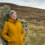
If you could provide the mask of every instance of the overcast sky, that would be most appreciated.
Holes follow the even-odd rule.
[[[45,9],[45,0],[0,0],[0,2],[4,2],[11,3],[23,6],[26,6],[38,8]]]

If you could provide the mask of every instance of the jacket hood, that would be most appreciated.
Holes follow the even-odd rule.
[[[8,22],[17,23],[17,20],[12,20],[14,19],[9,18]]]

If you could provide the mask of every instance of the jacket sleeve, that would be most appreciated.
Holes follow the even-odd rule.
[[[5,23],[3,28],[2,31],[1,35],[4,39],[8,41],[9,40],[10,40],[9,36],[7,35],[8,29],[7,23]]]
[[[21,34],[24,41],[25,39],[24,34],[24,30],[22,24],[21,25]]]

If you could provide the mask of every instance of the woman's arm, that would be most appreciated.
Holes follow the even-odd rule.
[[[7,36],[8,31],[8,27],[7,23],[5,23],[3,28],[2,31],[1,35],[5,40],[10,41],[10,39],[8,35]]]

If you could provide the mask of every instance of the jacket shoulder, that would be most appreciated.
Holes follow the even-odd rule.
[[[19,24],[22,24],[20,23],[22,22],[18,21]]]

